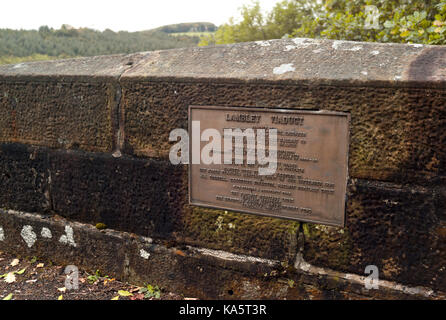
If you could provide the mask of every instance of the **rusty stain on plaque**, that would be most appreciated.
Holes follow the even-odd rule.
[[[338,226],[345,226],[345,208],[348,173],[349,126],[350,118],[349,114],[339,112],[271,109],[240,107],[189,106],[190,163],[189,168],[189,201],[191,205],[256,214],[267,216]],[[221,153],[224,154],[224,129],[252,129],[256,132],[260,129],[277,129],[277,168],[273,175],[260,175],[258,168],[267,166],[257,163],[248,165],[246,151],[243,155],[243,164],[226,164],[222,159],[220,164],[203,164],[193,164],[192,159],[193,142],[192,121],[199,121],[200,136],[207,129],[216,129],[221,135]],[[210,142],[204,139],[199,143],[201,151]],[[244,148],[248,143],[244,137]]]

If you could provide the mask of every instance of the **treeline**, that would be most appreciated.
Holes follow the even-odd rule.
[[[153,30],[137,32],[128,32],[124,31],[116,32],[107,29],[103,32],[86,28],[75,29],[65,25],[59,29],[55,29],[44,26],[40,27],[39,30],[22,30],[0,29],[0,59],[6,60],[13,57],[20,58],[33,56],[38,57],[46,56],[53,57],[67,57],[90,56],[120,53],[127,53],[184,47],[196,46],[199,41],[198,37],[185,35],[179,36],[172,36],[165,32],[158,30]]]
[[[217,26],[212,23],[204,22],[198,22],[194,23],[187,23],[173,24],[160,27],[156,29],[155,30],[167,33],[185,33],[189,32],[193,33],[200,32],[214,32],[217,30]]]

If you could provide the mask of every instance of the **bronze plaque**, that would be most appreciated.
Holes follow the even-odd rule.
[[[349,114],[340,112],[269,109],[240,107],[189,106],[189,137],[190,141],[189,166],[189,203],[193,205],[317,223],[344,227],[347,179],[348,175]],[[270,137],[275,136],[270,129],[276,129],[276,169],[260,175],[260,168],[273,167],[274,157],[270,158],[270,164],[265,163],[264,158],[255,157],[259,150],[268,155]],[[254,134],[255,140],[248,134],[242,138],[244,150],[236,156],[235,145],[236,139],[230,136],[233,146],[224,137],[225,129]],[[208,148],[215,137],[216,130],[220,135],[220,149]],[[255,147],[254,160],[248,163],[248,144]],[[221,156],[221,161],[203,161],[203,155],[209,155],[215,159]],[[226,151],[231,157],[231,164],[222,156]],[[201,136],[206,129],[216,129],[205,135]],[[262,140],[266,145],[251,144]],[[195,155],[200,151],[201,157],[193,155],[195,141]],[[260,135],[262,128],[266,134]],[[257,159],[264,159],[261,164]]]

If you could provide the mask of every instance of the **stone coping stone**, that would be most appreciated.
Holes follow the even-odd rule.
[[[445,79],[442,71],[445,67],[441,64],[446,53],[446,46],[440,46],[375,43],[317,39],[294,38],[223,45],[150,52],[145,58],[123,74],[122,78],[134,78],[150,80],[167,78],[186,79],[193,81],[199,79],[236,81],[241,82],[246,81],[299,82],[352,85],[419,86],[441,86]]]
[[[64,80],[83,79],[103,81],[107,78],[117,78],[127,69],[147,55],[146,53],[138,53],[134,54],[122,54],[86,57],[66,59],[44,61],[24,62],[16,64],[4,65],[0,66],[0,81],[5,79],[10,80],[17,80],[25,78],[35,80],[46,80],[51,79],[59,81]]]
[[[112,55],[50,61],[28,62],[11,65],[0,66],[0,78],[41,77],[111,77],[134,78],[149,80],[170,78],[196,80],[200,79],[233,81],[240,82],[248,81],[297,82],[353,85],[367,85],[434,87],[444,87],[444,66],[443,61],[446,54],[446,47],[416,44],[377,43],[320,39],[294,38],[202,47],[175,49],[139,53],[127,55]]]

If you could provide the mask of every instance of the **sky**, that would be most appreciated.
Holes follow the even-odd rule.
[[[103,31],[108,28],[114,31],[140,31],[155,28],[163,25],[187,22],[211,22],[217,25],[227,22],[230,17],[236,17],[242,4],[250,4],[251,0],[118,0],[57,0],[9,0],[1,2],[0,11],[0,28],[21,29],[38,29],[42,24],[57,29],[63,24],[67,24],[76,28],[85,27]],[[263,10],[269,10],[281,0],[259,0]]]

